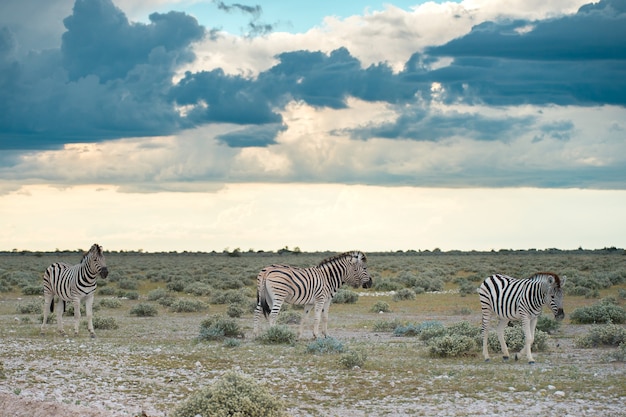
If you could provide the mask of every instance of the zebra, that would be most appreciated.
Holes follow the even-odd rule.
[[[305,313],[300,325],[298,339],[302,336],[305,320],[313,307],[315,315],[313,330],[313,337],[317,339],[319,331],[320,318],[322,322],[322,334],[327,337],[328,312],[332,298],[344,282],[356,287],[368,288],[372,287],[372,279],[367,271],[366,256],[362,251],[350,251],[323,260],[316,266],[308,268],[300,268],[287,265],[271,265],[262,269],[257,277],[257,304],[254,314],[254,335],[258,337],[258,330],[261,312],[269,319],[270,326],[274,325],[277,316],[284,302],[305,306]]]
[[[79,264],[71,265],[61,262],[54,263],[47,268],[43,276],[44,296],[43,321],[40,334],[44,334],[49,312],[55,312],[59,331],[62,336],[66,334],[63,328],[62,318],[66,302],[72,301],[74,305],[74,315],[75,319],[74,334],[78,335],[80,316],[80,301],[85,298],[86,313],[88,324],[88,330],[91,337],[95,337],[92,319],[92,309],[95,290],[97,286],[96,279],[99,274],[103,279],[109,275],[101,245],[94,244],[84,256]],[[56,308],[54,306],[54,296],[59,298]]]
[[[539,272],[527,279],[518,279],[499,274],[493,275],[485,279],[478,290],[481,305],[482,315],[483,353],[485,361],[489,361],[488,346],[488,327],[491,316],[495,314],[499,317],[497,332],[504,360],[509,360],[509,352],[504,337],[504,330],[510,320],[521,320],[525,336],[525,346],[519,353],[520,356],[526,354],[529,364],[535,364],[531,351],[531,346],[534,340],[535,330],[538,317],[541,313],[544,304],[549,304],[556,320],[562,320],[564,316],[562,287],[567,277],[560,278],[557,274],[550,272]],[[518,360],[518,353],[514,358]]]

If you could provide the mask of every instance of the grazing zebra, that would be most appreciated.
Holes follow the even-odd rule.
[[[539,272],[527,279],[516,279],[505,275],[495,274],[485,279],[478,290],[481,304],[482,314],[483,352],[485,361],[489,361],[488,346],[488,329],[490,318],[494,314],[499,317],[497,333],[504,359],[508,361],[509,353],[504,337],[504,330],[510,320],[521,320],[525,336],[525,347],[519,352],[519,356],[526,354],[530,364],[535,363],[530,349],[534,339],[537,320],[544,304],[548,304],[553,312],[556,319],[560,320],[564,318],[563,303],[563,292],[562,287],[566,279],[565,275],[561,278],[556,274],[548,272]],[[519,358],[516,353],[515,359]]]
[[[367,270],[366,257],[364,253],[357,251],[351,251],[325,259],[319,265],[309,268],[301,268],[284,265],[271,265],[262,269],[257,277],[257,304],[254,315],[254,335],[258,336],[258,329],[261,312],[269,319],[270,326],[274,325],[277,316],[284,302],[305,306],[305,316],[301,322],[298,338],[302,335],[305,320],[314,307],[315,313],[313,332],[314,339],[318,337],[320,318],[322,319],[322,334],[327,337],[328,312],[332,298],[344,282],[356,287],[371,288],[372,280]]]
[[[72,301],[74,305],[74,313],[75,319],[74,334],[78,335],[80,316],[80,301],[85,298],[86,312],[88,323],[88,329],[93,339],[95,335],[92,320],[92,309],[97,276],[99,275],[103,278],[107,277],[108,271],[101,245],[94,244],[77,265],[71,265],[62,262],[54,263],[47,268],[43,277],[44,293],[43,321],[40,334],[44,334],[49,311],[55,312],[58,325],[58,329],[61,334],[66,335],[63,327],[62,318],[66,302]],[[59,298],[56,308],[54,308],[54,296]]]

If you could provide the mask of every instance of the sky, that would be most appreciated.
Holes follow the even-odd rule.
[[[276,250],[286,247],[310,251],[474,250],[626,247],[626,35],[626,0],[521,0],[288,2],[284,1],[138,0],[6,0],[0,3],[0,250],[84,249],[97,242],[107,250],[179,251]]]

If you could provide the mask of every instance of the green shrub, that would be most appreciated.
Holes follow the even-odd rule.
[[[377,313],[384,312],[382,313],[390,312],[392,312],[388,303],[383,301],[378,301],[371,307],[370,311]]]
[[[105,318],[97,316],[93,316],[93,323],[94,329],[103,330],[114,330],[119,328],[119,326],[115,319],[116,318],[111,317]]]
[[[618,346],[621,344],[626,342],[626,329],[616,324],[610,323],[608,324],[596,325],[592,326],[588,334],[581,336],[575,338],[575,345],[580,348],[588,348],[600,346]]]
[[[156,301],[166,296],[169,293],[163,288],[157,288],[155,289],[150,291],[147,295],[147,299],[150,301]]]
[[[222,340],[225,338],[238,338],[243,337],[244,333],[240,328],[237,322],[233,319],[220,314],[215,314],[203,320],[200,325],[200,333],[197,339],[201,341]]]
[[[475,283],[472,282],[467,279],[460,279],[459,281],[458,279],[459,289],[459,294],[463,297],[476,294],[477,287]]]
[[[192,294],[198,296],[205,296],[210,294],[211,292],[211,287],[207,284],[200,282],[194,282],[189,284],[184,287],[184,292],[188,294]]]
[[[517,325],[505,328],[504,335],[507,346],[510,352],[519,352],[524,348],[525,338],[524,332],[522,326]],[[547,340],[548,336],[547,333],[537,329],[535,332],[535,338],[531,348],[532,351],[545,351],[547,348]],[[488,346],[491,352],[500,352],[501,348],[495,331],[491,331],[488,337]]]
[[[455,323],[447,327],[446,330],[447,334],[454,336],[457,335],[462,336],[466,336],[471,338],[475,338],[481,336],[481,327],[474,325],[467,321],[460,321],[462,322]]]
[[[223,344],[224,347],[231,348],[239,347],[241,344],[241,339],[231,338],[225,338]]]
[[[136,291],[128,291],[118,290],[118,297],[123,298],[129,299],[131,300],[135,300],[139,299],[139,293]]]
[[[415,300],[416,296],[416,294],[414,290],[408,288],[404,288],[399,290],[393,295],[392,300],[398,302],[396,301],[409,300]]]
[[[435,321],[429,321],[419,324],[411,323],[404,325],[396,327],[394,331],[395,336],[413,337],[420,336],[424,332],[426,332],[422,340],[427,340],[427,339],[445,334],[445,328],[442,323]]]
[[[158,315],[158,310],[154,305],[146,303],[141,303],[132,307],[130,311],[130,315],[134,315],[140,317],[150,317]]]
[[[192,417],[197,416],[226,417],[230,416],[247,417],[281,417],[286,416],[285,407],[280,400],[271,395],[270,390],[260,385],[251,377],[231,371],[225,374],[222,378],[212,385],[204,388],[193,394],[181,404],[177,406],[171,414],[171,417]]]
[[[226,291],[216,292],[211,298],[211,304],[244,304],[247,302],[247,298],[243,291],[231,289]]]
[[[439,322],[426,322],[421,325],[420,332],[418,336],[420,340],[424,341],[428,341],[435,338],[443,336],[447,334],[447,330],[443,324]]]
[[[131,279],[127,278],[123,279],[118,282],[118,286],[120,289],[129,290],[137,290],[138,288],[138,283],[135,279]]]
[[[293,344],[297,341],[297,336],[295,332],[294,332],[285,325],[275,325],[270,327],[258,337],[259,341],[264,344]]]
[[[41,285],[27,285],[22,288],[22,294],[25,295],[43,295],[43,286]]]
[[[122,304],[120,300],[116,298],[106,298],[99,300],[99,304],[101,307],[114,309],[119,308],[120,308]]]
[[[351,369],[358,367],[359,368],[363,367],[367,359],[367,355],[364,351],[360,350],[351,350],[341,355],[338,361],[340,365],[346,368]]]
[[[234,318],[238,318],[242,316],[245,312],[244,308],[241,305],[237,304],[229,304],[226,310],[226,313],[229,317]]]
[[[626,342],[622,342],[615,351],[609,353],[608,358],[611,362],[612,361],[626,362]]]
[[[277,324],[300,324],[302,320],[302,314],[296,311],[290,310],[285,311],[281,309],[281,311],[277,318]]]
[[[346,304],[353,304],[357,302],[359,298],[359,294],[353,291],[345,289],[339,289],[339,290],[332,299],[332,303],[341,304],[341,303]]]
[[[602,300],[591,306],[581,307],[574,310],[570,317],[571,323],[584,324],[598,324],[609,323],[622,324],[626,322],[626,311],[619,306],[609,301]]]
[[[385,279],[380,279],[382,280],[374,280],[373,289],[373,290],[378,291],[396,291],[404,287],[403,286],[403,285],[397,281]]]
[[[306,349],[307,353],[316,354],[339,353],[343,352],[344,348],[343,343],[336,339],[331,337],[327,337],[325,338],[319,338],[312,342],[307,345]]]
[[[98,295],[108,296],[112,296],[117,294],[117,290],[115,288],[111,287],[99,287],[98,290]]]
[[[393,332],[397,328],[403,325],[403,322],[399,318],[395,318],[391,320],[378,320],[374,322],[373,327],[373,332]]]
[[[170,291],[179,292],[183,292],[185,288],[185,282],[180,281],[176,280],[178,281],[171,281],[166,284],[166,288]]]
[[[454,357],[465,356],[476,350],[476,344],[474,338],[464,335],[443,335],[445,336],[435,337],[428,342],[429,350],[429,354],[434,357]]]
[[[178,313],[185,312],[197,312],[202,311],[207,309],[209,307],[203,302],[198,300],[184,299],[180,299],[172,303],[169,307],[170,311]]]
[[[17,304],[16,309],[17,313],[21,314],[25,314],[42,313],[43,303],[42,302],[33,300],[29,302],[24,304],[20,303]]]
[[[536,329],[550,334],[554,333],[559,329],[561,325],[561,321],[555,319],[545,315],[540,315],[537,321]]]

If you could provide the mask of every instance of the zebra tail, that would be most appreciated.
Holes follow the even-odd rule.
[[[264,282],[258,287],[257,292],[257,305],[261,305],[263,313],[266,318],[268,317],[271,311],[271,309],[268,303],[267,302],[266,295],[265,284]]]

